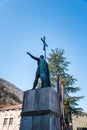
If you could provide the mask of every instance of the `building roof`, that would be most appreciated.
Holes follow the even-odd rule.
[[[0,111],[5,110],[9,110],[18,109],[22,109],[22,104],[17,104],[19,105],[0,105]]]

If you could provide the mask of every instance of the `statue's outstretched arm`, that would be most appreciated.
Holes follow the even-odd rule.
[[[27,52],[26,53],[32,57],[34,59],[38,61],[40,59],[36,57],[31,54],[32,53]]]

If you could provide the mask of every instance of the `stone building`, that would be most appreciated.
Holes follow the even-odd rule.
[[[77,130],[77,128],[83,128],[87,128],[87,115],[83,115],[85,116],[73,116],[72,119],[73,126],[73,130]],[[79,130],[80,130],[81,129],[79,129]]]
[[[22,105],[20,104],[18,105],[13,105],[15,106],[7,105],[0,105],[0,130],[19,130],[20,124],[21,113]]]

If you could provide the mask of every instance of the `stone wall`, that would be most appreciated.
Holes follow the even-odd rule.
[[[87,128],[87,116],[73,116],[72,118],[73,126],[73,130],[77,130],[77,128]]]

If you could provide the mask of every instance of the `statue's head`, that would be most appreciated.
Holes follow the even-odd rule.
[[[44,59],[44,56],[42,55],[39,56],[41,57],[39,58]]]

